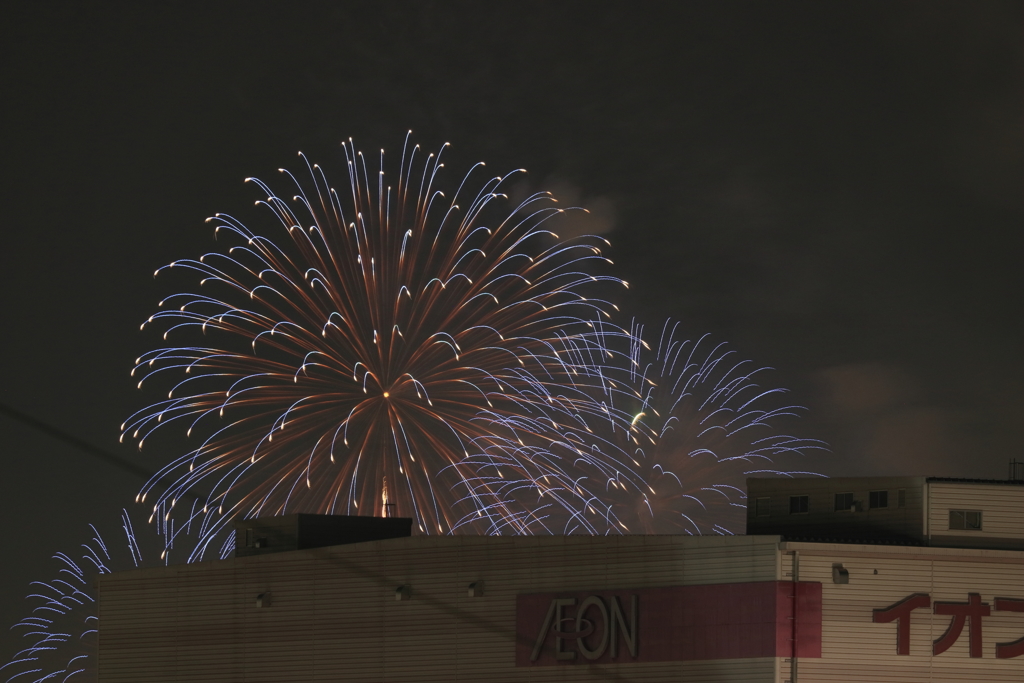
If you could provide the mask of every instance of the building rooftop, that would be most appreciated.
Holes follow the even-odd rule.
[[[935,477],[851,477],[847,478],[752,478],[747,480],[748,503],[746,533],[751,534],[777,534],[789,540],[811,542],[1005,549],[1024,550],[1024,481]]]
[[[1024,480],[1016,479],[985,479],[963,478],[941,477],[927,477],[925,481],[932,482],[961,483],[966,484],[1006,485],[1015,486],[1024,486]]]

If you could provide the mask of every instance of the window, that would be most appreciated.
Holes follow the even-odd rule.
[[[869,509],[886,508],[888,507],[888,491],[871,491],[869,494]]]
[[[853,498],[853,492],[849,493],[839,493],[835,494],[835,500],[834,511],[851,511],[854,503]]]
[[[790,514],[804,514],[808,512],[809,496],[803,495],[805,496],[790,496]]]
[[[770,515],[770,497],[762,497],[755,500],[755,513],[757,517],[766,517]]]
[[[902,508],[906,507],[906,489],[899,489],[897,495],[897,507]]]
[[[969,510],[949,510],[949,530],[982,530],[982,512]]]

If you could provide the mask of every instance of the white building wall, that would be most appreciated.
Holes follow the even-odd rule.
[[[934,539],[946,537],[968,537],[1002,539],[1021,539],[1024,535],[1024,486],[1011,485],[929,482],[928,523],[929,532]],[[949,530],[949,510],[981,510],[983,514],[983,527],[981,531]]]
[[[515,667],[516,594],[555,591],[629,588],[777,580],[777,537],[696,538],[675,536],[591,537],[576,536],[513,538],[473,537],[400,539],[108,575],[100,578],[100,682],[210,682],[409,681],[471,681],[475,683],[617,680],[621,681],[776,682],[776,658],[703,661],[528,667]],[[485,581],[485,596],[468,598],[468,583]],[[411,600],[397,602],[393,593],[398,585],[410,585]],[[255,608],[256,595],[270,592],[270,607]]]
[[[996,660],[995,645],[1024,637],[1024,613],[996,612],[983,619],[982,658],[969,658],[967,627],[951,650],[933,657],[932,642],[943,634],[952,618],[922,608],[913,612],[909,656],[896,655],[896,623],[873,623],[872,614],[916,593],[927,593],[935,601],[966,602],[973,591],[992,607],[996,597],[1024,598],[1024,551],[803,543],[778,543],[778,537],[701,538],[654,536],[649,537],[435,538],[421,537],[116,574],[100,578],[100,682],[263,681],[468,681],[492,683],[612,680],[745,683],[792,680],[791,662],[775,658],[606,665],[515,667],[516,594],[792,579],[793,551],[799,552],[799,579],[823,584],[822,659],[798,659],[796,683],[1024,682],[1024,657]],[[849,584],[833,584],[832,569],[837,562],[849,571]],[[410,585],[411,600],[396,602],[393,592],[398,585]],[[469,598],[468,583],[485,581],[484,597]],[[270,592],[270,608],[255,608],[256,594]]]
[[[823,658],[798,660],[798,681],[829,683],[1006,682],[1024,682],[1024,657],[1001,659],[995,658],[995,645],[1024,637],[1024,613],[995,612],[983,619],[983,657],[978,659],[969,658],[967,626],[954,646],[940,655],[932,655],[932,642],[942,636],[952,619],[921,608],[913,612],[909,656],[896,655],[896,623],[872,623],[873,609],[884,609],[914,593],[928,593],[934,601],[967,602],[969,592],[980,593],[982,600],[992,606],[995,597],[1024,597],[1024,552],[1009,551],[787,543],[785,549],[800,551],[800,581],[820,581],[823,586]],[[849,572],[849,584],[833,584],[832,564],[841,563]]]

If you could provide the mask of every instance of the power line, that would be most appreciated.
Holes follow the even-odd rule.
[[[147,481],[152,480],[157,474],[147,468],[94,445],[72,434],[3,403],[0,401],[0,412],[48,436],[71,446],[106,463]],[[207,497],[201,490],[190,493],[183,493],[181,497],[192,498],[198,501]]]

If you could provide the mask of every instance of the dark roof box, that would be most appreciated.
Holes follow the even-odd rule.
[[[236,536],[236,557],[242,557],[261,554],[348,544],[411,536],[411,518],[396,518],[303,514],[294,514],[234,521]]]

